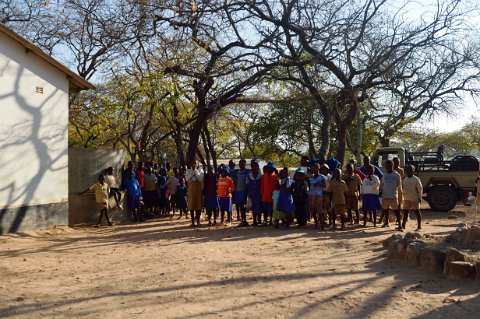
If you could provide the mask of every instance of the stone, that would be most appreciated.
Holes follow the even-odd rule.
[[[402,239],[397,242],[396,247],[395,259],[404,260],[405,258],[405,257],[407,246],[409,243],[409,241],[405,239]]]
[[[469,262],[463,261],[453,261],[449,263],[447,275],[449,279],[462,279],[473,278],[475,275],[475,268],[473,264]]]
[[[410,265],[418,265],[420,259],[421,249],[426,246],[425,245],[424,243],[416,241],[415,241],[408,244],[406,249],[405,256],[405,262]]]
[[[467,261],[467,258],[465,254],[454,248],[451,247],[447,249],[445,259],[443,272],[447,275],[449,272],[449,268],[451,264],[451,262],[458,261]]]
[[[463,227],[460,227],[446,237],[444,241],[446,242],[453,243],[458,243],[462,240],[467,229]]]
[[[472,226],[471,228],[467,229],[463,232],[462,237],[460,241],[463,244],[470,244],[475,242],[476,241],[480,240],[480,227],[476,226]]]
[[[476,277],[477,281],[480,281],[480,260],[476,262],[475,265],[476,273]]]
[[[400,240],[401,239],[394,239],[396,240],[391,240],[389,244],[388,249],[387,257],[390,259],[395,259],[397,254],[397,245]]]
[[[432,246],[428,246],[421,249],[419,260],[421,267],[429,271],[436,272],[442,272],[444,268],[444,265],[446,257],[446,252],[440,249],[436,248]]]
[[[448,217],[446,218],[451,219],[456,219],[459,217],[455,215],[448,215]]]
[[[402,235],[398,234],[394,234],[389,237],[383,240],[382,243],[382,244],[384,248],[388,248],[389,247],[391,242],[395,240],[399,240],[402,239]]]
[[[415,240],[416,239],[422,239],[423,237],[423,235],[421,233],[417,232],[407,232],[404,237],[407,239]]]

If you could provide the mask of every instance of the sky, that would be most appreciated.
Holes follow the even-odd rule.
[[[436,130],[438,132],[450,132],[458,130],[462,128],[466,124],[471,121],[472,117],[476,117],[480,119],[480,98],[477,98],[476,101],[470,98],[467,98],[464,105],[458,108],[451,111],[451,112],[438,115],[431,119],[427,120],[420,121],[419,125],[422,125],[427,128]]]

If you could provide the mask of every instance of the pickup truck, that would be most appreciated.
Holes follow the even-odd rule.
[[[469,192],[476,193],[476,182],[479,175],[479,162],[476,157],[460,155],[455,157],[450,160],[445,160],[443,154],[443,146],[440,146],[436,152],[409,152],[403,148],[387,147],[378,149],[374,154],[372,158],[372,162],[384,170],[384,165],[386,160],[398,157],[401,168],[409,164],[415,166],[415,173],[420,179],[422,183],[424,195],[429,205],[433,210],[442,211],[449,211],[453,209],[458,202],[466,199]]]

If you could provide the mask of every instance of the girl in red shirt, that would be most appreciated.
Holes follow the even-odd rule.
[[[230,170],[226,165],[221,172],[221,178],[219,178],[217,186],[217,194],[219,199],[218,202],[220,208],[221,214],[221,222],[223,225],[224,221],[225,212],[227,212],[227,222],[231,224],[232,218],[232,194],[235,188],[233,180],[228,176],[230,174]]]

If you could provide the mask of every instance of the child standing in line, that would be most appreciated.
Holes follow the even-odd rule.
[[[345,174],[343,175],[343,179],[347,185],[348,191],[345,196],[346,208],[348,214],[347,218],[352,225],[353,223],[352,209],[356,215],[355,224],[359,224],[359,200],[360,190],[362,183],[361,177],[354,172],[354,168],[352,164],[347,164]]]
[[[262,174],[260,173],[259,166],[258,162],[254,161],[250,163],[252,169],[248,176],[246,183],[247,183],[247,192],[251,202],[251,208],[253,216],[253,226],[261,225],[261,216],[262,210],[261,195],[260,191],[261,187],[261,180]]]
[[[318,228],[318,219],[320,219],[320,226],[323,231],[325,224],[325,220],[323,210],[323,189],[326,185],[326,177],[319,173],[320,167],[319,163],[312,164],[312,175],[310,178],[310,183],[309,196],[308,207],[311,216],[313,216],[315,224],[315,228]]]
[[[179,220],[182,216],[182,214],[185,214],[185,217],[188,218],[187,209],[187,198],[188,190],[186,185],[185,184],[185,180],[183,176],[182,175],[179,179],[179,184],[177,185],[176,196],[176,206],[179,210],[180,213]],[[173,219],[173,214],[172,217]]]
[[[100,174],[98,178],[98,183],[94,184],[79,194],[83,194],[88,191],[94,191],[95,195],[96,203],[100,210],[100,215],[96,225],[98,228],[104,214],[106,219],[109,226],[113,226],[108,217],[108,209],[109,205],[108,201],[109,195],[109,188],[105,180],[104,174]]]
[[[295,209],[295,214],[297,221],[299,227],[305,227],[307,224],[307,214],[308,192],[308,185],[306,181],[306,176],[305,172],[302,168],[298,168],[295,173],[294,178],[292,185],[292,195],[294,203]]]
[[[279,228],[279,223],[281,219],[283,224],[285,219],[285,214],[282,212],[278,210],[278,206],[280,193],[280,184],[281,183],[277,182],[277,187],[272,193],[272,206],[273,214],[274,228],[277,229]]]
[[[143,220],[138,211],[140,207],[141,188],[138,182],[135,177],[135,172],[131,171],[125,183],[126,194],[127,198],[127,206],[129,210],[130,214],[130,219],[134,222],[138,222],[136,221],[142,222]]]
[[[389,215],[390,209],[394,210],[396,217],[398,226],[397,230],[401,231],[403,230],[401,222],[400,213],[398,205],[398,189],[401,184],[401,177],[397,172],[393,170],[393,163],[391,160],[387,160],[385,164],[386,170],[387,171],[383,176],[381,185],[382,193],[382,213],[385,217],[385,222],[382,227],[389,227]]]
[[[373,219],[374,227],[376,227],[376,211],[382,208],[380,203],[379,196],[380,181],[378,176],[374,175],[374,168],[372,164],[366,167],[367,177],[363,180],[361,189],[362,203],[363,217],[364,221],[363,226],[366,227],[367,219],[367,213],[373,214]]]
[[[324,176],[325,176],[325,185],[322,189],[323,194],[322,198],[323,212],[324,218],[328,218],[329,223],[330,227],[333,227],[334,222],[331,218],[333,210],[332,209],[332,205],[331,192],[327,190],[329,184],[332,177],[330,173],[329,166],[326,164],[322,164],[320,167],[320,174]]]
[[[403,194],[404,198],[402,208],[403,206],[403,219],[402,226],[404,230],[408,219],[409,210],[413,210],[417,218],[417,227],[416,231],[421,230],[421,225],[422,217],[420,211],[420,205],[422,197],[423,191],[423,187],[421,181],[418,177],[413,175],[415,167],[411,165],[407,165],[405,168],[406,175],[403,181]]]
[[[236,172],[236,180],[234,180],[235,187],[234,196],[233,195],[235,206],[236,206],[237,216],[240,211],[240,215],[241,223],[238,225],[241,227],[249,226],[246,217],[246,209],[245,207],[247,198],[246,185],[248,174],[251,172],[245,168],[246,164],[245,158],[239,161],[239,168]]]
[[[235,188],[233,181],[228,175],[230,174],[230,170],[226,165],[221,171],[221,177],[218,181],[218,186],[217,190],[219,207],[221,212],[221,223],[224,224],[225,211],[227,214],[227,221],[230,225],[232,221],[232,194]]]
[[[333,209],[330,217],[332,222],[332,229],[336,229],[335,228],[336,215],[340,215],[341,221],[341,230],[345,230],[345,223],[346,219],[345,208],[345,195],[348,191],[348,188],[345,182],[341,178],[341,170],[338,168],[333,171],[333,176],[327,188],[327,190],[331,193],[331,197],[333,205]]]
[[[278,176],[274,173],[275,169],[275,165],[273,162],[269,162],[264,168],[265,172],[261,178],[261,188],[260,193],[261,191],[262,210],[264,217],[264,227],[268,224],[273,225],[272,217],[273,219],[273,201],[272,197],[273,191],[277,188],[278,180]]]
[[[173,176],[168,176],[166,182],[166,184],[169,190],[170,196],[169,205],[170,203],[169,207],[173,214],[175,214],[176,202],[176,198],[177,186],[179,185],[178,174],[178,170],[174,167],[173,171],[175,172],[176,171]]]
[[[151,214],[156,213],[155,210],[155,204],[157,200],[156,186],[157,182],[157,177],[152,171],[150,167],[145,168],[144,177],[144,191],[143,195],[147,212]]]
[[[288,228],[293,220],[293,215],[295,211],[294,202],[293,204],[292,187],[293,182],[288,173],[288,168],[284,167],[282,171],[280,171],[280,190],[278,203],[277,207],[279,211],[283,212],[285,216],[285,227]]]
[[[218,203],[217,190],[217,184],[218,180],[213,171],[211,167],[208,167],[207,172],[204,179],[204,190],[203,188],[204,196],[204,205],[206,209],[207,217],[209,226],[216,225],[216,221],[218,216],[218,209],[219,207]],[[212,215],[213,217],[213,225],[212,222]]]
[[[168,199],[167,197],[168,187],[166,183],[166,177],[162,174],[159,178],[156,189],[158,201],[159,210],[159,214],[163,216],[167,214],[167,203]]]

